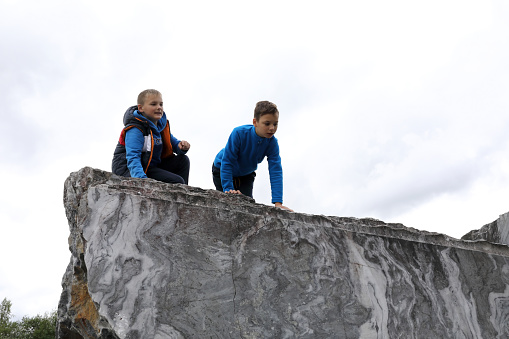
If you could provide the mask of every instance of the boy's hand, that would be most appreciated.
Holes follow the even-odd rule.
[[[287,210],[293,212],[294,212],[293,210],[287,207],[282,205],[280,202],[276,202],[275,204],[275,208],[276,207]]]
[[[183,140],[178,144],[178,147],[183,151],[187,151],[189,150],[191,146],[187,141]]]
[[[225,193],[239,194],[243,194],[238,190],[228,190],[230,191],[225,191]]]

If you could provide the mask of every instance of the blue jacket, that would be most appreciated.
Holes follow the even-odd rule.
[[[118,175],[142,178],[147,178],[146,172],[149,167],[156,166],[160,163],[163,158],[173,156],[173,153],[182,154],[187,153],[177,148],[180,141],[170,133],[169,124],[164,112],[163,117],[157,122],[157,126],[137,111],[137,106],[131,106],[124,115],[124,123],[125,127],[122,131],[115,151],[112,163],[112,172]]]
[[[283,181],[281,161],[278,143],[276,137],[266,138],[258,136],[253,125],[244,125],[235,128],[232,132],[225,147],[216,156],[214,162],[214,166],[220,169],[221,182],[224,192],[234,189],[233,178],[250,174],[256,170],[258,164],[262,162],[265,157],[267,157],[271,187],[272,197],[272,203],[278,202],[283,203]]]

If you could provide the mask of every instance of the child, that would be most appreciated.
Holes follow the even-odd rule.
[[[226,146],[216,156],[212,167],[213,181],[217,190],[227,193],[242,194],[252,197],[253,184],[256,174],[257,165],[267,156],[272,194],[272,202],[277,207],[289,210],[289,208],[282,205],[283,181],[281,161],[278,143],[274,135],[277,130],[279,114],[276,105],[268,101],[261,101],[256,104],[254,112],[253,125],[245,125],[237,127],[231,133]]]
[[[132,106],[125,112],[123,121],[125,126],[121,133],[120,138],[115,150],[112,162],[112,173],[122,176],[140,178],[150,178],[168,183],[177,183],[188,184],[188,180],[190,164],[189,158],[185,155],[191,146],[187,141],[176,139],[170,132],[169,123],[163,108],[162,94],[158,91],[151,88],[140,93],[138,97],[137,106]]]

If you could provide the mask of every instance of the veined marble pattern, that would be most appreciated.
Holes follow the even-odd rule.
[[[509,245],[509,213],[504,213],[506,214],[501,215],[497,221],[498,231],[500,235],[500,243],[504,244]]]
[[[509,338],[509,247],[485,242],[463,241],[376,220],[317,216],[288,212],[253,203],[250,199],[179,185],[167,185],[148,180],[124,179],[89,168],[72,175],[66,184],[66,210],[70,223],[73,259],[69,267],[75,274],[65,273],[58,326],[80,334],[96,332],[96,338],[409,338]],[[82,272],[91,299],[97,307],[98,319],[85,319],[86,326],[78,326],[72,291],[76,283],[76,272]]]

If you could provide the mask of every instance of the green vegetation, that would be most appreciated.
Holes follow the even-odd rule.
[[[12,316],[11,311],[12,304],[9,300],[5,299],[0,303],[0,339],[55,339],[57,315],[56,311],[45,313],[45,316],[38,315],[34,317],[30,317],[24,316],[21,321],[11,321]]]

